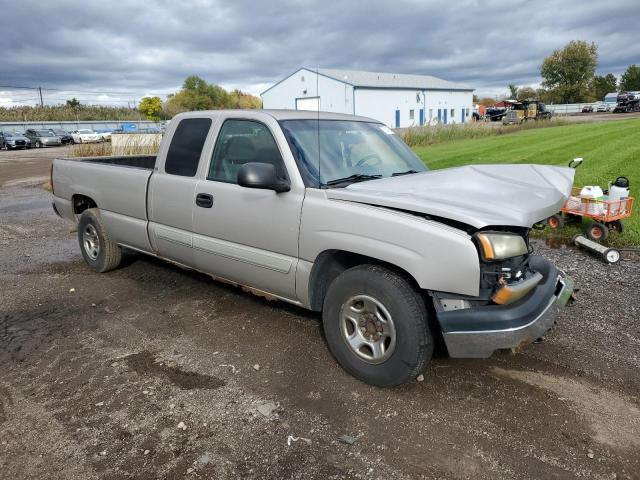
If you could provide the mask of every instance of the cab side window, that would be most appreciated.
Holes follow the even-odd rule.
[[[263,123],[247,120],[226,120],[223,125],[218,136],[214,150],[207,179],[230,183],[236,183],[239,170],[245,163],[252,162],[270,163],[274,165],[279,176],[285,176],[285,172],[283,160],[274,138],[268,128]]]
[[[166,158],[165,167],[165,172],[169,174],[192,177],[196,174],[202,150],[210,127],[212,122],[210,118],[189,118],[181,120],[173,135]]]

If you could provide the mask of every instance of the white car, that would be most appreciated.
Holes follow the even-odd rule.
[[[601,102],[596,105],[596,112],[609,112],[611,109],[609,105],[607,103]]]
[[[89,129],[81,129],[71,132],[74,143],[83,143],[100,142],[104,141],[101,135]]]
[[[112,133],[111,131],[102,131],[98,132],[95,132],[101,137],[102,141],[111,141],[111,137]]]

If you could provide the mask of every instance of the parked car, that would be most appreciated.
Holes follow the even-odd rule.
[[[0,132],[0,148],[5,150],[16,149],[27,149],[31,147],[31,141],[26,137],[22,134],[17,132]]]
[[[105,130],[96,130],[95,133],[96,133],[101,137],[102,141],[111,141],[111,138],[112,132],[113,131],[104,129]]]
[[[72,138],[74,143],[90,143],[101,142],[105,140],[97,133],[89,129],[80,129],[72,132],[71,133]]]
[[[584,105],[582,108],[581,112],[584,113],[593,113],[594,111],[594,107],[591,105]]]
[[[609,112],[611,111],[611,107],[606,103],[604,102],[600,102],[602,103],[598,103],[596,108],[596,112]]]
[[[63,144],[60,137],[53,134],[51,130],[46,129],[29,129],[25,132],[25,136],[30,140],[33,147],[38,148],[52,146],[59,146]]]
[[[70,133],[62,129],[50,129],[51,132],[55,135],[59,137],[60,137],[62,144],[65,145],[73,143],[73,138]]]
[[[54,159],[51,177],[55,213],[78,224],[78,242],[85,261],[97,273],[118,268],[124,247],[165,259],[245,288],[256,295],[282,300],[322,313],[324,332],[331,352],[344,369],[361,380],[377,386],[395,386],[419,376],[431,358],[436,338],[443,338],[451,357],[487,358],[497,349],[521,348],[543,336],[552,327],[557,308],[569,300],[573,282],[546,259],[533,254],[528,238],[529,228],[559,211],[571,192],[574,169],[543,165],[477,165],[430,171],[392,130],[375,120],[350,115],[285,110],[188,112],[176,116],[168,128],[157,155]]]

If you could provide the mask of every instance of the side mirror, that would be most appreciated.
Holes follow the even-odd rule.
[[[240,169],[237,176],[237,181],[238,185],[248,188],[252,188],[272,190],[278,193],[285,192],[290,190],[290,185],[288,181],[284,179],[278,178],[275,166],[269,163],[254,162],[250,162],[244,164]]]

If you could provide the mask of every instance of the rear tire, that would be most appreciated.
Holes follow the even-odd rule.
[[[623,233],[624,229],[624,226],[621,220],[614,220],[608,224],[608,227],[611,232],[619,233]]]
[[[118,267],[122,258],[122,252],[120,246],[110,240],[97,208],[92,208],[84,211],[81,216],[78,226],[78,239],[81,252],[86,263],[93,270],[100,273],[106,272],[114,269]]]
[[[323,326],[329,349],[340,365],[353,376],[371,385],[382,387],[397,386],[414,378],[422,372],[433,354],[434,341],[428,325],[428,313],[424,300],[419,291],[406,278],[391,270],[377,265],[360,265],[347,270],[338,276],[329,287],[323,304]]]

